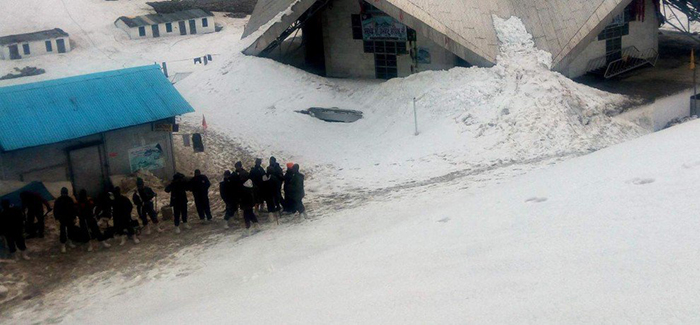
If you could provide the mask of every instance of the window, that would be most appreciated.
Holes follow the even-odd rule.
[[[139,27],[139,36],[143,37],[144,36],[146,35],[145,28],[146,27],[141,26],[143,27]]]
[[[166,23],[166,31],[167,33],[171,33],[172,31],[172,23]]]
[[[629,35],[629,24],[623,24],[625,25],[617,26],[609,26],[605,29],[599,34],[598,39],[599,41],[606,40],[614,38],[619,38],[626,35]]]
[[[52,49],[52,44],[51,40],[47,40],[46,42],[45,40],[46,52],[50,52],[54,51]]]
[[[30,49],[29,44],[23,44],[22,47],[23,47],[23,51],[25,55],[29,55],[30,53]]]
[[[208,20],[207,18],[203,18],[202,21],[202,27],[208,27]]]
[[[354,41],[355,40],[359,40],[363,39],[363,32],[361,15],[357,14],[353,14],[355,15],[351,15],[352,29],[352,33]]]
[[[375,54],[375,74],[378,79],[389,79],[394,78],[398,76],[397,61],[396,55],[384,54]]]
[[[394,54],[397,55],[408,54],[407,46],[406,42],[392,41],[363,41],[364,52],[368,53]]]

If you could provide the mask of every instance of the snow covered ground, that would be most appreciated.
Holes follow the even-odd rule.
[[[311,221],[268,228],[252,237],[222,236],[211,246],[195,246],[173,256],[173,261],[142,274],[104,272],[76,280],[65,287],[0,314],[0,323],[14,324],[39,322],[132,324],[229,323],[289,323],[293,324],[362,323],[577,323],[664,322],[697,323],[700,319],[696,306],[700,296],[697,207],[692,189],[700,179],[700,151],[693,140],[700,135],[700,121],[639,138],[649,131],[624,119],[608,117],[630,101],[626,98],[585,87],[549,70],[551,56],[537,49],[518,19],[496,20],[503,49],[497,66],[424,73],[386,82],[324,79],[272,61],[239,54],[250,40],[239,40],[245,20],[219,18],[224,30],[215,34],[133,41],[111,24],[120,15],[146,13],[145,1],[57,0],[25,0],[21,8],[9,0],[0,0],[0,7],[11,9],[1,14],[0,34],[27,32],[19,27],[64,28],[76,40],[75,50],[67,54],[0,63],[0,73],[16,66],[34,65],[47,69],[46,75],[0,83],[4,85],[171,60],[171,72],[194,72],[175,85],[198,111],[183,120],[197,126],[205,114],[210,128],[261,156],[273,155],[302,164],[313,175],[307,182],[311,196],[345,192],[363,202],[355,207],[317,213]],[[364,111],[365,118],[353,124],[329,124],[295,112],[312,106],[339,107]],[[209,53],[218,54],[210,65],[193,67],[189,59]],[[418,97],[420,135],[414,135],[412,98]],[[598,150],[590,155],[560,162]]]
[[[9,325],[50,319],[68,324],[95,322],[121,324],[139,323],[162,324],[208,323],[365,324],[561,323],[699,323],[700,315],[697,305],[700,295],[699,206],[695,190],[700,179],[700,149],[695,141],[700,135],[700,122],[692,122],[544,169],[486,189],[473,188],[474,183],[462,180],[427,188],[405,190],[313,222],[269,230],[248,238],[231,237],[205,250],[179,255],[177,265],[128,278],[109,274],[96,274],[93,279],[81,279],[67,289],[49,294],[43,305],[31,304],[4,316],[3,321]]]

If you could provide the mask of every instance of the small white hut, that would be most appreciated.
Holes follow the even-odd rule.
[[[131,39],[154,38],[165,36],[203,34],[215,32],[215,26],[214,15],[209,11],[201,9],[193,9],[167,14],[153,14],[134,17],[119,17],[114,24],[119,28],[127,32]]]
[[[4,36],[0,37],[0,59],[7,60],[14,60],[48,54],[59,53],[65,53],[71,50],[69,35],[61,29],[56,28],[54,29],[22,34]]]

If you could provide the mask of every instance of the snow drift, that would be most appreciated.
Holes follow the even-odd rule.
[[[550,71],[551,55],[537,48],[519,18],[514,17],[507,20],[495,19],[502,52],[493,68],[455,68],[448,71],[430,71],[386,82],[328,79],[315,76],[269,60],[235,54],[219,66],[194,74],[179,84],[178,88],[208,120],[218,130],[248,145],[261,156],[276,154],[301,163],[307,170],[311,167],[319,183],[327,190],[341,190],[350,187],[377,187],[440,176],[453,171],[478,166],[582,154],[640,136],[644,131],[631,123],[607,116],[629,102],[626,97],[607,93],[578,84],[558,73]],[[314,106],[335,107],[363,111],[364,119],[351,125],[327,124],[293,112]],[[414,136],[413,98],[418,98],[420,136]],[[192,117],[191,123],[199,123],[201,117]]]

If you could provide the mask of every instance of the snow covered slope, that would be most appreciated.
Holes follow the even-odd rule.
[[[624,97],[603,92],[578,84],[550,70],[551,55],[538,49],[518,18],[505,21],[496,18],[499,37],[503,44],[498,66],[491,68],[456,68],[448,71],[428,72],[386,82],[335,80],[318,77],[268,60],[236,54],[185,79],[178,87],[216,129],[250,146],[252,151],[264,156],[275,154],[313,168],[316,181],[309,183],[318,192],[341,191],[351,188],[378,188],[441,176],[451,172],[477,167],[545,159],[586,153],[639,136],[646,131],[628,122],[607,117],[606,113],[618,109],[628,101]],[[364,119],[352,124],[326,123],[295,112],[313,106],[336,107],[364,111]],[[420,135],[415,136],[412,100],[417,97]],[[201,118],[195,115],[190,121],[197,124]]]
[[[83,323],[216,324],[244,323],[259,324],[472,324],[554,323],[558,324],[605,323],[699,323],[700,313],[696,305],[700,298],[700,227],[696,189],[700,179],[700,150],[695,139],[700,138],[700,122],[693,122],[590,154],[481,190],[465,179],[427,188],[406,190],[301,226],[287,225],[247,238],[226,237],[218,245],[180,254],[175,263],[142,275],[97,274],[48,295],[39,305],[34,302],[1,317],[3,323],[16,324],[49,319],[67,324]]]

